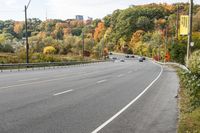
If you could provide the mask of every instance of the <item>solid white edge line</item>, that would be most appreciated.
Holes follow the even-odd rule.
[[[127,105],[118,112],[113,116],[97,128],[93,131],[90,133],[97,133],[102,129],[116,118],[127,109],[141,97],[154,83],[159,79],[163,72],[163,68],[160,64],[159,66],[161,67],[161,70],[159,74],[156,79],[151,82],[152,83],[148,85],[142,93],[141,93]]]
[[[65,91],[58,93],[54,94],[54,96],[56,96],[70,92],[74,91],[72,89],[70,90]]]

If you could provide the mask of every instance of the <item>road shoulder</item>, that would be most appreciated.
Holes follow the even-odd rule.
[[[164,71],[162,75],[158,81],[134,104],[127,110],[124,112],[117,118],[103,129],[99,132],[108,133],[117,133],[122,131],[125,133],[158,133],[175,133],[177,129],[178,110],[177,105],[177,100],[175,97],[177,94],[179,86],[179,82],[178,77],[175,70],[171,68],[167,67],[164,67]]]

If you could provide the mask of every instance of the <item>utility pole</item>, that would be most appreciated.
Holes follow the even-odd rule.
[[[166,29],[165,34],[166,34],[165,37],[165,56],[167,55],[168,50],[167,49],[168,37],[168,26],[166,25],[165,31]],[[166,62],[166,56],[164,60],[164,62]]]
[[[176,38],[178,41],[178,37],[179,27],[179,3],[177,6],[177,11],[176,24]]]
[[[26,45],[26,62],[28,65],[29,61],[29,48],[28,37],[27,28],[28,30],[27,23],[27,10],[30,4],[31,0],[29,0],[28,5],[25,5],[25,31]]]
[[[192,41],[192,26],[193,12],[193,0],[190,0],[189,15],[189,24],[188,22],[189,26],[188,38],[187,51],[187,57],[186,64],[188,68],[188,64],[190,53],[190,45]]]
[[[84,60],[84,32],[82,32],[82,54]]]

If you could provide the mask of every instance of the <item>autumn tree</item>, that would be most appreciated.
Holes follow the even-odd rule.
[[[95,41],[98,41],[99,42],[103,36],[105,32],[105,30],[106,30],[103,22],[99,22],[97,27],[95,28],[94,37]]]
[[[23,31],[24,24],[21,22],[15,22],[14,27],[14,31],[17,35],[18,38],[22,38],[23,34],[22,30]]]
[[[137,47],[137,44],[142,40],[142,36],[146,33],[142,30],[139,30],[134,33],[133,34],[131,40],[129,44],[129,47],[132,48],[133,51],[135,51]]]

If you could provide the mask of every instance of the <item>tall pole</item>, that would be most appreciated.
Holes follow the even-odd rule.
[[[165,37],[165,56],[167,55],[168,50],[167,49],[168,37],[167,33],[168,35],[168,26],[166,25],[165,31],[166,29],[165,34],[166,34]],[[165,63],[166,61],[166,56],[165,58],[164,61]]]
[[[26,63],[29,63],[29,47],[28,40],[27,27],[27,7],[25,4],[25,30],[26,44]]]
[[[84,32],[82,32],[82,54],[84,60]]]
[[[104,43],[105,39],[103,37],[102,46],[102,58],[104,61],[104,45],[105,41]]]
[[[188,64],[190,53],[190,45],[192,41],[192,26],[193,12],[193,0],[190,0],[189,15],[189,30],[188,37],[187,52],[187,57],[186,64],[188,68]]]
[[[177,6],[177,12],[176,25],[176,38],[178,41],[178,37],[179,27],[179,3]]]

